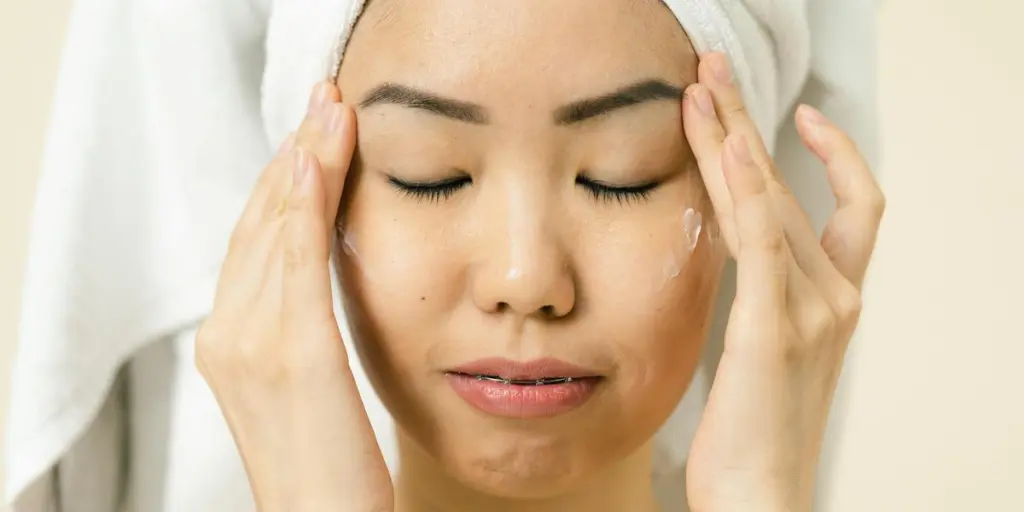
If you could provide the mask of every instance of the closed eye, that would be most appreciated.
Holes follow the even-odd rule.
[[[584,188],[596,200],[604,202],[616,202],[620,204],[628,204],[647,200],[653,190],[660,186],[660,182],[651,182],[634,185],[624,186],[611,185],[611,184],[590,178],[584,175],[578,175],[575,181],[577,186]]]
[[[435,203],[445,200],[449,198],[462,188],[472,183],[472,179],[468,176],[458,176],[437,181],[417,182],[413,182],[401,180],[393,176],[388,176],[388,182],[400,192],[415,199]]]

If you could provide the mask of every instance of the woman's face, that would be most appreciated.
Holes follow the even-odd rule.
[[[338,255],[352,325],[367,372],[407,438],[460,482],[501,495],[540,495],[566,489],[642,447],[677,405],[695,371],[723,259],[707,237],[711,209],[681,128],[680,91],[695,80],[696,57],[673,15],[656,0],[524,0],[500,2],[376,0],[361,18],[347,51],[339,82],[346,102],[357,107],[359,130],[358,160],[347,185]]]

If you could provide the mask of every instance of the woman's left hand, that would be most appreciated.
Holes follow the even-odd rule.
[[[694,511],[810,511],[821,441],[846,351],[861,310],[861,288],[884,208],[884,197],[853,140],[810,107],[799,108],[796,123],[805,145],[824,162],[838,206],[820,241],[807,216],[781,178],[730,77],[729,66],[723,54],[708,54],[701,59],[697,83],[688,88],[683,107],[684,127],[710,195],[724,241],[738,265],[737,290],[726,333],[724,354],[687,463],[687,496]]]

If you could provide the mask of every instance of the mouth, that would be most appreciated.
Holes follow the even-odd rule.
[[[473,378],[479,381],[486,381],[508,385],[525,386],[540,386],[565,384],[586,379],[597,379],[597,376],[587,377],[543,377],[535,379],[518,379],[496,375],[478,374],[470,374],[458,372],[449,372],[449,374],[461,377]]]
[[[599,384],[605,377],[598,372],[552,359],[546,359],[527,362],[517,362],[504,359],[490,359],[476,361],[445,372],[448,382],[457,395],[470,405],[478,410],[493,416],[522,419],[551,417],[571,411],[583,405],[595,394]]]
[[[602,376],[598,371],[571,364],[557,359],[547,358],[523,362],[500,358],[490,358],[477,360],[451,369],[445,373],[467,376],[480,379],[519,385],[542,385],[591,378],[598,378]]]

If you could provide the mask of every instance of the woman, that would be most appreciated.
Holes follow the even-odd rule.
[[[724,262],[731,256],[738,264],[737,295],[730,312],[723,359],[687,462],[687,491],[692,510],[807,510],[810,506],[818,451],[843,355],[857,322],[862,284],[885,201],[851,139],[808,106],[797,110],[797,123],[806,146],[825,163],[839,205],[821,241],[782,181],[722,54],[697,55],[680,26],[660,2],[588,1],[569,22],[554,15],[567,7],[551,2],[505,3],[440,1],[411,4],[382,0],[368,7],[354,31],[336,83],[316,87],[305,119],[263,173],[234,232],[213,308],[197,339],[197,360],[229,423],[261,510],[658,510],[650,483],[651,439],[685,392],[697,365]],[[328,261],[331,255],[342,280],[354,339],[375,388],[399,424],[400,473],[391,481],[355,386],[332,306]]]

